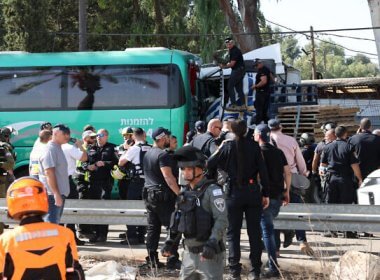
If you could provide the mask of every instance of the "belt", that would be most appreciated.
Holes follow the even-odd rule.
[[[185,249],[186,247],[188,251],[195,254],[198,254],[203,252],[203,247],[204,247],[202,244],[201,246],[197,246],[193,247],[185,246]]]

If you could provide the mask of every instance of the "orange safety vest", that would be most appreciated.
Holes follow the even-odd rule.
[[[66,273],[74,272],[75,263],[79,265],[76,245],[73,232],[66,228],[55,224],[42,222],[19,225],[14,230],[6,232],[0,236],[0,272],[4,279],[10,280],[11,279],[52,279],[57,280],[62,279],[66,279]]]

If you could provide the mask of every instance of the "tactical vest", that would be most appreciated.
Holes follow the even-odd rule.
[[[184,234],[185,238],[194,238],[198,241],[207,241],[210,237],[214,221],[211,213],[210,213],[203,208],[201,203],[202,197],[210,184],[210,182],[207,182],[202,186],[200,191],[196,191],[188,189],[180,194],[177,199],[176,210],[172,215],[171,222],[171,230],[180,232]]]
[[[132,164],[134,163],[128,161],[124,166],[120,167],[119,167],[122,172],[126,174],[126,178],[128,179],[132,179],[137,177],[141,178],[144,174],[143,167],[143,160],[146,153],[146,152],[153,146],[147,143],[140,143],[136,145],[140,148],[139,157],[139,163],[137,164]]]

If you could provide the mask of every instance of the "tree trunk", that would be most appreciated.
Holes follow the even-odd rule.
[[[227,23],[231,30],[233,34],[254,33],[253,35],[235,35],[234,38],[243,53],[247,52],[254,49],[261,47],[261,39],[259,33],[259,28],[257,16],[258,6],[258,0],[237,0],[238,8],[240,15],[236,14],[233,9],[231,5],[229,0],[219,0],[220,6],[225,15]]]
[[[375,0],[368,0],[368,3],[370,11],[371,16],[372,24],[373,27],[377,27],[380,26],[380,5],[379,1]],[[379,66],[380,64],[380,56],[379,58],[380,50],[380,29],[374,29],[373,31],[374,33],[376,44],[378,56]]]
[[[164,32],[164,25],[162,13],[161,9],[161,5],[160,0],[153,0],[155,15],[155,33],[158,34],[163,34]],[[166,46],[167,48],[167,45],[165,41],[165,38],[161,36],[157,37],[157,40],[161,46]]]

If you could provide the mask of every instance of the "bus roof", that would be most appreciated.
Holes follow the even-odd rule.
[[[184,51],[168,49],[166,48],[135,48],[131,49],[127,49],[124,51],[107,51],[85,52],[72,52],[50,53],[0,53],[0,67],[22,67],[35,66],[63,66],[108,65],[133,64],[162,64],[174,62],[179,59],[194,57],[194,55]]]

